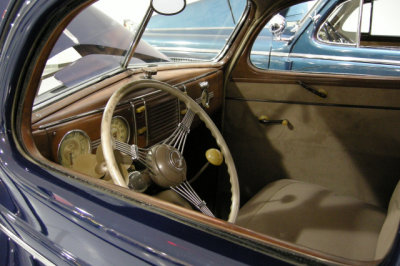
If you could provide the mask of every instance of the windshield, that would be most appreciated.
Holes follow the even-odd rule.
[[[140,67],[151,64],[157,64],[187,62],[199,62],[217,60],[224,48],[231,39],[247,5],[247,0],[188,0],[186,7],[182,12],[170,16],[153,13],[143,33],[141,25],[145,23],[145,17],[149,10],[150,0],[133,1],[129,0],[102,0],[88,7],[75,17],[64,30],[54,46],[46,63],[45,68],[42,74],[40,87],[34,103],[34,111],[75,92],[108,76],[123,70],[122,66],[135,39],[142,37],[135,48],[133,56],[128,63],[129,67]]]
[[[63,92],[68,88],[76,86],[83,82],[103,75],[111,71],[119,69],[122,61],[126,55],[138,26],[142,21],[150,2],[149,0],[139,1],[120,0],[116,1],[110,1],[102,0],[90,6],[77,15],[64,30],[53,48],[47,61],[42,75],[40,87],[37,95],[35,99],[35,106]],[[142,62],[150,62],[154,61],[152,57],[145,56],[150,48],[145,43],[141,43],[137,48],[137,53],[131,61]],[[160,57],[160,60],[169,60],[163,55],[157,52],[150,54],[156,57]],[[74,91],[68,90],[71,94]]]

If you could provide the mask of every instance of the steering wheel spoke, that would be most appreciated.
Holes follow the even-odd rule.
[[[187,137],[190,132],[190,128],[192,123],[195,116],[195,113],[190,109],[188,109],[186,113],[181,122],[180,122],[175,130],[163,143],[175,148],[182,154],[183,154],[184,149],[186,142]]]
[[[134,144],[132,145],[116,140],[113,140],[113,148],[121,152],[130,156],[131,156],[132,160],[138,160],[139,158],[139,150],[138,146]]]
[[[209,216],[211,217],[215,217],[211,211],[207,206],[206,202],[199,197],[198,195],[189,183],[189,182],[186,181],[175,187],[170,188],[188,201],[204,214]]]

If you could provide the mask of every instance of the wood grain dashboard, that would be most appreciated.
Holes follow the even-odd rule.
[[[103,111],[107,101],[115,90],[128,83],[143,78],[143,74],[131,74],[123,73],[117,78],[113,78],[94,85],[33,113],[32,118],[32,133],[37,147],[43,156],[52,161],[59,163],[58,149],[65,135],[69,132],[78,130],[84,132],[90,139],[92,153],[100,143],[100,128]],[[148,88],[127,96],[119,104],[113,115],[120,117],[126,121],[130,128],[129,133],[129,144],[135,143],[141,147],[149,146],[169,136],[185,114],[186,107],[175,98],[163,92],[158,91],[152,88]],[[204,88],[200,86],[200,82],[208,82],[207,90],[210,97],[210,106],[204,109],[211,115],[222,106],[223,71],[213,68],[205,68],[203,69],[193,69],[161,71],[153,78],[160,81],[165,82],[185,92],[200,104]]]

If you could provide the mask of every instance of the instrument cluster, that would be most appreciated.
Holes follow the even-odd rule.
[[[72,168],[76,160],[82,155],[89,154],[96,148],[100,145],[100,139],[92,142],[90,138],[86,132],[77,128],[66,133],[62,138],[59,144],[57,154],[57,158],[59,163],[65,167]],[[130,139],[130,126],[127,120],[122,116],[114,116],[111,123],[111,133],[114,139],[118,140],[122,142],[128,143]]]

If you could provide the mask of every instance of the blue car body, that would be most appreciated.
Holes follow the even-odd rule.
[[[348,74],[397,76],[400,67],[396,61],[400,56],[400,52],[393,49],[384,49],[365,47],[355,47],[350,45],[330,44],[319,41],[316,36],[318,30],[326,19],[336,7],[345,1],[336,0],[338,1],[320,1],[315,8],[314,14],[321,15],[315,23],[311,17],[306,19],[290,42],[278,42],[274,48],[273,46],[270,60],[275,63],[269,67],[265,64],[255,64],[257,67],[266,69],[289,70],[303,72],[310,72]],[[278,53],[278,56],[274,55]]]

